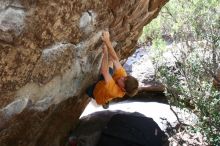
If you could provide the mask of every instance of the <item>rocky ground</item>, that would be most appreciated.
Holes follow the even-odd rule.
[[[97,136],[100,137],[100,127],[103,127],[109,119],[109,112],[116,112],[120,111],[127,112],[137,112],[145,115],[145,116],[153,118],[155,122],[159,125],[161,129],[165,131],[169,138],[170,146],[207,146],[204,137],[199,133],[191,133],[187,131],[188,125],[195,126],[197,121],[197,117],[185,109],[180,109],[175,107],[171,107],[167,104],[155,102],[138,101],[132,100],[127,100],[116,103],[111,103],[109,109],[106,110],[96,104],[94,100],[91,101],[81,116],[81,123],[87,122],[89,123],[85,123],[90,125],[86,128],[84,124],[79,125],[84,127],[78,127],[79,138],[85,142],[82,146],[95,146],[94,140],[97,141]],[[100,112],[104,112],[100,121],[100,118],[96,119],[98,121],[93,121],[88,122],[90,119],[101,116],[99,114]],[[84,132],[88,130],[88,129],[92,130],[89,135],[87,132]],[[97,128],[90,129],[91,125]],[[179,116],[177,120],[176,114]],[[178,122],[180,119],[181,123]],[[85,131],[81,131],[84,129]]]

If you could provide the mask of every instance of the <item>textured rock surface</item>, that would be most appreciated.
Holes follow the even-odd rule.
[[[101,135],[102,130],[104,129],[111,118],[116,114],[132,114],[142,116],[146,116],[137,112],[127,112],[118,110],[110,111],[112,110],[107,110],[105,111],[101,111],[95,112],[92,114],[87,115],[81,118],[78,125],[77,126],[73,131],[72,133],[76,136],[78,144],[81,146],[96,146],[98,142]]]
[[[217,78],[213,79],[213,84],[215,88],[216,86],[216,89],[220,91],[220,64],[219,64],[217,69],[216,70],[216,74],[215,72],[216,77]]]
[[[95,80],[99,70],[101,55],[101,42],[100,37],[101,33],[105,28],[110,31],[116,49],[121,59],[126,58],[134,52],[134,47],[142,31],[142,27],[156,17],[161,7],[165,4],[167,0],[84,0],[34,0],[1,0],[0,3],[0,145],[22,145],[27,146],[42,145],[51,145],[56,146],[62,144],[68,131],[77,121],[80,115],[88,102],[88,98],[81,96],[87,86]]]

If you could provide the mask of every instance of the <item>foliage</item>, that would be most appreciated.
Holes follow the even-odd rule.
[[[157,49],[155,54],[154,61],[158,65],[159,60],[164,60],[164,52],[166,52],[164,40],[167,43],[170,39],[174,42],[173,44],[175,63],[171,65],[167,64],[159,67],[157,76],[164,82],[167,88],[166,93],[170,98],[171,103],[180,107],[188,107],[199,116],[199,122],[197,126],[194,130],[199,131],[205,134],[210,145],[216,146],[220,144],[220,101],[220,92],[213,88],[212,84],[213,76],[220,61],[220,0],[191,0],[187,1],[183,0],[170,0],[166,6],[161,11],[157,19],[155,19],[143,29],[143,34],[138,42],[143,43],[152,39],[152,48]],[[174,44],[180,44],[180,48],[178,51]]]
[[[212,86],[211,76],[207,74],[203,66],[199,57],[198,56],[199,52],[196,51],[186,56],[180,60],[184,59],[184,62],[179,65],[175,65],[173,70],[166,66],[161,66],[159,69],[159,73],[158,77],[162,78],[167,87],[167,95],[171,98],[169,98],[171,103],[180,107],[185,107],[189,108],[198,115],[199,119],[198,127],[195,128],[200,131],[206,135],[210,143],[217,146],[219,144],[220,122],[219,123],[220,117],[220,95],[219,91],[215,90]]]

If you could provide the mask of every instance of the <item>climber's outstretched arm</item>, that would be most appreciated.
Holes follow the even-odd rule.
[[[110,36],[108,31],[104,31],[102,35],[102,39],[105,44],[106,44],[108,48],[108,52],[110,56],[112,61],[113,61],[114,66],[116,69],[116,70],[122,67],[122,66],[119,61],[119,59],[116,52],[115,51],[110,40]]]
[[[110,74],[109,73],[108,57],[108,50],[106,45],[104,43],[103,45],[103,56],[101,66],[101,70],[100,68],[101,73],[104,77],[106,83],[110,81],[111,79],[112,81],[112,78]]]

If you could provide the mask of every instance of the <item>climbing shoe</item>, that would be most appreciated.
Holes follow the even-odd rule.
[[[108,109],[109,107],[109,102],[106,102],[106,103],[101,106],[105,109]]]

